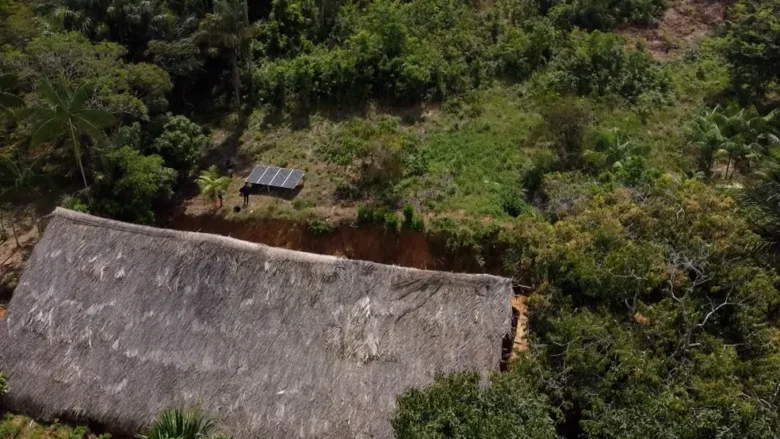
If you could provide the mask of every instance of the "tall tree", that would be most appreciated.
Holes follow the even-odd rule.
[[[207,42],[210,46],[216,49],[226,49],[229,53],[231,68],[232,83],[234,91],[234,108],[239,108],[241,103],[240,98],[241,84],[239,63],[243,59],[251,72],[252,60],[250,45],[253,34],[249,25],[245,0],[215,0],[213,13],[208,14],[200,23],[200,39]]]
[[[88,83],[82,85],[75,92],[71,92],[65,84],[61,82],[55,85],[45,82],[38,85],[38,91],[47,106],[35,109],[32,114],[34,127],[33,129],[32,144],[36,145],[45,142],[58,140],[63,135],[69,136],[78,166],[82,176],[85,188],[89,188],[84,170],[79,135],[83,133],[96,141],[106,137],[102,129],[113,123],[114,119],[112,115],[104,110],[87,108],[86,102],[92,90],[92,86]]]

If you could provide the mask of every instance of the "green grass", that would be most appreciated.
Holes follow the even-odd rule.
[[[108,434],[96,435],[90,432],[88,428],[81,426],[73,427],[56,422],[48,424],[44,423],[40,423],[28,417],[6,413],[0,421],[0,438],[5,439],[107,439],[111,437]]]
[[[302,123],[288,118],[274,124],[264,124],[265,113],[256,110],[243,137],[242,152],[256,162],[300,168],[307,172],[304,187],[294,201],[276,201],[261,214],[276,212],[285,216],[312,215],[311,206],[317,206],[319,213],[333,207],[354,208],[359,203],[372,203],[375,189],[363,191],[369,198],[345,199],[339,196],[339,188],[349,187],[359,172],[361,160],[366,160],[373,148],[402,148],[405,155],[405,175],[392,187],[397,207],[412,203],[422,214],[483,219],[489,217],[502,221],[510,219],[501,205],[507,193],[520,193],[522,178],[536,150],[548,147],[536,135],[535,129],[541,122],[540,110],[558,97],[546,91],[532,80],[519,85],[496,84],[491,88],[437,105],[414,109],[380,109],[375,105],[351,113],[343,112],[336,117],[329,113],[314,114]],[[648,165],[673,172],[685,172],[695,167],[687,138],[690,120],[706,99],[724,91],[729,79],[723,62],[717,58],[708,41],[700,47],[677,60],[666,61],[666,69],[672,81],[674,91],[668,106],[645,108],[612,98],[589,99],[593,120],[585,138],[585,148],[592,148],[599,133],[618,128],[622,139],[641,144],[647,152]]]

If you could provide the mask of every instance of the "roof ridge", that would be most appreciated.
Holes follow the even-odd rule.
[[[203,242],[250,251],[265,251],[275,256],[298,261],[307,262],[332,264],[345,262],[390,268],[396,271],[416,273],[440,273],[446,275],[451,279],[466,280],[480,279],[511,283],[510,279],[489,274],[477,273],[465,273],[434,270],[427,270],[362,260],[345,258],[329,255],[325,255],[271,246],[230,237],[208,233],[176,230],[129,223],[79,212],[57,206],[50,216],[64,218],[69,221],[93,226],[113,229],[141,235],[165,237],[190,242]]]

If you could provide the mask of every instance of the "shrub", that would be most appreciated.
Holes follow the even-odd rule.
[[[392,212],[387,212],[383,217],[383,222],[385,229],[393,231],[397,231],[399,228],[400,222],[398,217],[396,213]]]
[[[94,208],[98,212],[124,221],[146,223],[152,223],[154,219],[154,209],[155,205],[169,200],[173,193],[172,187],[176,179],[176,172],[172,169],[163,166],[163,160],[159,155],[144,156],[139,152],[127,146],[110,152],[105,155],[108,168],[107,178],[98,181],[93,185],[94,197]]]
[[[534,153],[531,158],[531,165],[524,170],[522,179],[524,188],[528,191],[528,196],[532,198],[535,193],[541,186],[543,181],[544,175],[553,170],[555,160],[555,156],[548,150],[541,150]]]
[[[370,224],[374,222],[374,210],[371,206],[363,205],[359,205],[357,208],[357,225],[366,225]]]
[[[404,227],[409,227],[412,223],[413,220],[415,216],[415,209],[413,205],[407,204],[403,207],[403,217],[404,219],[403,223]]]
[[[565,0],[554,7],[550,15],[556,18],[559,23],[573,25],[587,29],[609,30],[617,25],[630,24],[649,24],[662,15],[666,7],[666,0]]]
[[[224,436],[216,432],[216,425],[214,421],[202,413],[198,410],[185,410],[175,409],[161,412],[152,424],[147,430],[145,435],[139,436],[143,439],[167,439],[171,438],[184,439],[215,439]]]
[[[542,134],[553,141],[553,149],[557,157],[557,168],[565,170],[577,169],[581,165],[585,134],[591,123],[592,117],[590,107],[585,100],[560,100],[543,108],[541,113],[543,121],[540,127]]]
[[[189,176],[199,160],[208,140],[198,125],[192,122],[184,116],[171,116],[164,125],[163,132],[153,143],[152,151],[163,157],[166,165],[180,172],[181,176]]]
[[[596,31],[590,33],[576,30],[571,33],[568,47],[560,52],[553,62],[552,74],[553,82],[560,91],[573,92],[583,96],[619,96],[632,103],[649,101],[659,105],[665,103],[671,90],[671,82],[668,76],[647,53],[634,50],[626,50],[624,40],[615,34]]]
[[[398,397],[397,411],[391,422],[397,439],[448,438],[446,437],[495,439],[518,438],[552,439],[556,438],[554,423],[550,416],[551,411],[545,396],[533,388],[532,384],[515,373],[497,375],[490,386],[480,386],[480,374],[473,372],[457,372],[446,376],[437,376],[433,384],[426,388],[408,390]]]
[[[761,99],[772,82],[777,83],[780,77],[780,0],[765,0],[751,2],[743,1],[736,4],[732,9],[729,19],[725,24],[727,30],[723,42],[723,52],[730,65],[733,84],[743,101]]]
[[[417,216],[414,216],[410,224],[409,228],[414,231],[421,232],[425,231],[425,222],[423,217],[419,215],[415,215]]]
[[[294,209],[298,210],[302,210],[307,208],[311,208],[316,206],[315,202],[311,200],[305,200],[295,199],[292,204]]]
[[[502,188],[500,196],[502,210],[511,217],[516,217],[528,210],[528,206],[525,202],[523,192],[519,188],[512,186]]]
[[[85,213],[89,213],[89,207],[83,200],[76,196],[67,195],[62,197],[60,201],[60,206],[74,211]]]
[[[329,234],[333,232],[334,228],[330,224],[323,220],[318,219],[309,221],[308,225],[308,229],[311,234],[315,236],[321,236]]]

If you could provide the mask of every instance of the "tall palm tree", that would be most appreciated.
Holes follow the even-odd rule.
[[[240,95],[241,83],[239,65],[241,58],[246,62],[247,69],[252,70],[252,56],[250,45],[253,34],[249,25],[246,0],[215,0],[213,12],[209,14],[201,21],[199,39],[206,42],[214,48],[223,48],[228,50],[231,66],[232,82],[234,90],[234,105],[237,110],[240,106]]]
[[[47,82],[39,84],[38,91],[47,105],[32,111],[33,127],[32,145],[37,145],[44,142],[55,141],[64,135],[69,135],[78,167],[81,172],[85,188],[89,188],[82,162],[82,152],[79,140],[79,134],[85,134],[95,142],[104,139],[105,135],[102,129],[113,123],[114,119],[110,113],[100,109],[85,108],[86,102],[92,90],[92,85],[84,84],[73,93],[61,82],[54,85]]]
[[[220,176],[216,166],[212,166],[207,170],[202,172],[198,178],[197,181],[201,191],[201,195],[213,200],[217,198],[219,192],[222,191],[222,192],[226,191],[231,181],[230,177]]]

